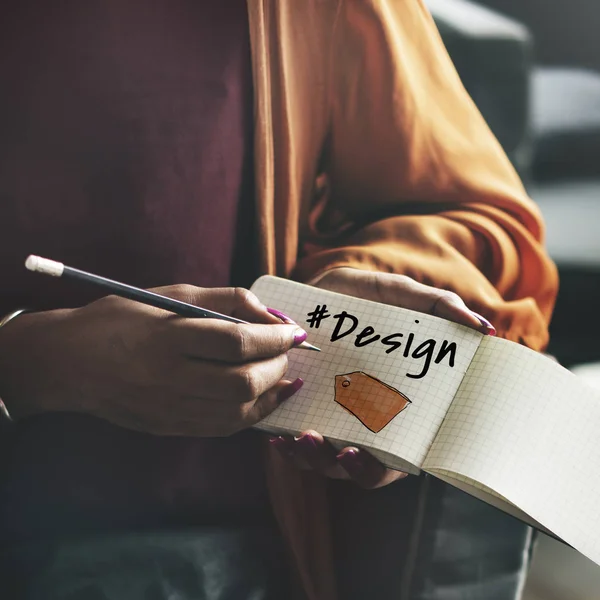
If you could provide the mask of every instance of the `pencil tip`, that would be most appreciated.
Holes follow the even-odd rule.
[[[319,348],[307,342],[304,342],[298,346],[300,348],[314,351],[318,352],[322,351]]]

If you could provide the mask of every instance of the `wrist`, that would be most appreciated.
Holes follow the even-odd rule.
[[[52,364],[56,357],[52,342],[54,329],[71,310],[57,310],[37,313],[33,312],[24,312],[13,318],[0,329],[0,396],[11,418],[16,421],[27,416],[64,409],[61,398],[56,397],[52,392],[52,386],[48,384],[48,373],[54,369]]]

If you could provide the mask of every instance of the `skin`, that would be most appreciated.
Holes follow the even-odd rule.
[[[25,314],[10,322],[0,334],[0,394],[14,420],[52,411],[82,412],[126,428],[158,435],[211,437],[226,436],[253,426],[299,389],[301,382],[286,379],[287,352],[307,336],[296,324],[284,323],[266,309],[252,293],[238,288],[210,289],[181,285],[158,288],[153,291],[253,322],[247,326],[209,319],[184,319],[136,302],[110,296],[80,308]],[[327,272],[312,284],[320,287],[439,316],[492,334],[492,330],[454,294],[426,286],[404,276],[340,268]],[[296,438],[272,438],[271,443],[296,467],[314,469],[328,477],[349,479],[366,488],[382,487],[406,475],[386,469],[365,451],[350,447],[338,452],[316,431],[307,431]]]

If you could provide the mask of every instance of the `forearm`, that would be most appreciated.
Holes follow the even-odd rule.
[[[434,215],[412,215],[392,217],[366,225],[349,234],[319,244],[316,236],[305,248],[310,248],[298,262],[294,277],[304,281],[317,281],[321,274],[333,268],[346,266],[367,270],[389,272],[407,275],[423,283],[455,292],[474,310],[481,313],[494,323],[500,336],[541,349],[547,344],[547,329],[557,289],[556,270],[540,243],[530,231],[509,216],[492,218],[472,211],[451,211]]]
[[[423,1],[355,0],[343,3],[333,40],[332,83],[334,87],[330,139],[325,162],[328,181],[326,198],[307,221],[295,278],[310,282],[325,270],[341,266],[406,274],[423,283],[455,291],[472,308],[490,318],[502,336],[540,350],[547,344],[547,329],[558,287],[556,269],[543,247],[543,224],[538,210],[525,191],[515,171],[463,87]],[[346,57],[356,57],[351,64]]]

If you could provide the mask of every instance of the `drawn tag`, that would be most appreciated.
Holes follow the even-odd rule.
[[[370,430],[377,433],[385,427],[412,402],[401,392],[379,380],[361,371],[357,371],[349,373],[335,376],[335,401],[355,416]]]

